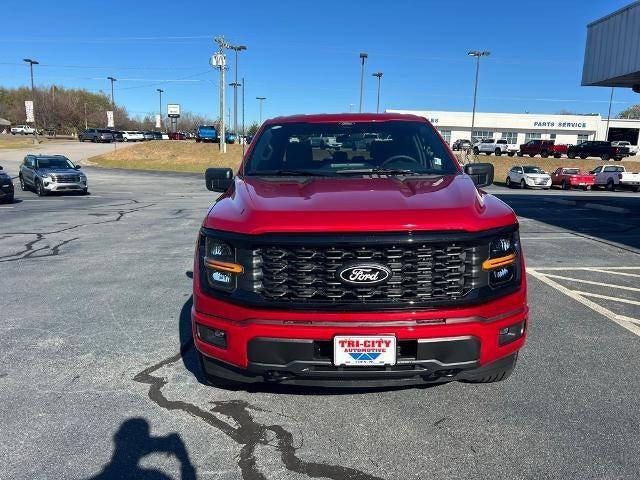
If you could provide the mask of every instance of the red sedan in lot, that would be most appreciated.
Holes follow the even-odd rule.
[[[560,167],[553,172],[551,176],[552,182],[552,186],[559,186],[563,189],[567,190],[573,188],[581,188],[585,190],[589,190],[593,187],[595,180],[595,175],[587,173],[582,173],[578,167]]]

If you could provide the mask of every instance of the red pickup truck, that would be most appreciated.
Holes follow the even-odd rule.
[[[563,189],[567,190],[574,187],[581,188],[585,190],[589,190],[593,187],[595,180],[595,174],[583,173],[576,167],[560,167],[551,174],[552,186],[559,186]]]
[[[529,142],[520,145],[520,149],[517,156],[529,155],[531,157],[539,155],[544,158],[551,156],[558,158],[567,153],[568,146],[563,144],[556,145],[554,140],[530,140]]]
[[[249,148],[235,178],[231,169],[215,168],[205,171],[207,189],[223,193],[207,213],[199,233],[194,262],[192,325],[194,340],[205,376],[214,385],[249,382],[334,386],[378,385],[445,382],[449,381],[494,382],[506,379],[515,367],[518,351],[524,345],[528,316],[525,267],[515,214],[505,203],[481,189],[493,181],[493,165],[471,163],[462,170],[450,149],[427,120],[419,116],[395,114],[326,114],[283,117],[265,121]],[[342,145],[329,150],[314,146],[312,140],[319,137],[342,138]],[[366,147],[350,141],[363,136],[375,139]]]

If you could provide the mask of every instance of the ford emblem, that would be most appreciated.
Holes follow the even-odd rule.
[[[387,267],[379,264],[369,263],[358,263],[344,266],[337,271],[337,275],[340,281],[346,284],[357,286],[370,286],[382,284],[388,280],[392,274],[391,270]]]

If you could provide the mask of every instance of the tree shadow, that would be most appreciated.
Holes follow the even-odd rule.
[[[196,471],[189,457],[184,443],[178,434],[174,433],[164,436],[150,436],[150,424],[144,418],[131,418],[123,422],[113,438],[115,446],[115,450],[109,463],[100,472],[86,480],[140,479],[151,480],[170,480],[172,477],[157,469],[151,468],[143,468],[139,464],[144,457],[154,453],[163,453],[169,456],[173,455],[180,462],[180,479],[185,480],[196,480]]]

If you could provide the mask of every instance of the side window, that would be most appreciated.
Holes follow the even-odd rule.
[[[523,172],[523,171],[522,167],[516,167],[516,173],[522,174]]]
[[[616,170],[616,168],[614,167],[610,167],[608,166],[604,168],[604,172],[615,172]]]
[[[602,166],[599,166],[594,169],[594,173],[596,173],[596,174],[601,172],[602,170]]]

